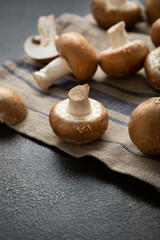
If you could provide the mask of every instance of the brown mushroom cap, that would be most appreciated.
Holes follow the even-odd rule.
[[[27,115],[28,109],[27,111],[27,107],[24,101],[21,96],[17,94],[17,92],[9,88],[5,87],[0,87],[0,122],[10,124],[16,124],[24,120]]]
[[[152,41],[153,42],[155,46],[160,46],[160,18],[158,19],[152,24],[150,33]]]
[[[123,6],[125,5],[114,5],[109,2],[111,1],[103,0],[92,0],[91,9],[93,15],[95,19],[99,25],[105,28],[108,28],[117,23],[123,20],[126,24],[126,27],[129,28],[133,27],[138,20],[140,19],[141,13],[141,9],[139,4],[135,2],[126,1],[126,7]]]
[[[135,40],[130,42],[129,42],[125,45],[114,49],[110,48],[109,48],[101,53],[99,57],[99,62],[102,69],[108,76],[115,77],[128,76],[136,72],[142,68],[143,67],[145,58],[149,52],[148,47],[144,41],[140,40]]]
[[[50,112],[49,117],[50,124],[53,131],[61,140],[75,144],[82,144],[91,142],[101,137],[106,130],[107,128],[109,119],[107,110],[106,109],[101,103],[96,101],[92,99],[89,99],[91,106],[91,113],[83,116],[77,116],[73,115],[66,111],[69,100],[70,99],[66,99],[66,100],[61,101],[54,106],[53,107]]]
[[[148,78],[149,82],[154,89],[159,90],[160,90],[160,47],[157,47],[157,48],[150,52],[146,58],[145,63],[145,71]]]
[[[157,19],[160,18],[160,1],[158,0],[146,0],[146,6],[145,4],[146,8],[146,12],[149,22],[152,23]]]
[[[158,97],[156,98],[152,98],[142,103],[135,109],[131,115],[129,122],[128,128],[130,137],[132,141],[139,149],[142,153],[155,157],[160,157],[160,98]]]
[[[96,53],[89,41],[83,36],[81,34],[72,32],[68,32],[61,35],[60,35],[56,41],[56,46],[59,53],[62,58],[65,58],[74,75],[75,75],[77,79],[82,80],[87,80],[91,78],[93,78],[92,77],[96,71],[97,67],[97,58]]]

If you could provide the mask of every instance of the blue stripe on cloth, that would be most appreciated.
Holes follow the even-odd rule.
[[[114,122],[120,125],[124,126],[128,126],[128,124],[124,122],[110,116],[109,115],[109,120]],[[47,117],[49,117],[49,114],[47,114],[41,111],[34,109],[30,107],[28,107],[28,109],[37,113],[39,113]]]
[[[156,93],[148,93],[138,92],[127,90],[118,86],[112,84],[107,82],[98,82],[92,79],[90,82],[92,83],[93,81],[95,84],[107,86],[121,92],[137,97],[141,97],[148,98],[155,97],[159,96],[158,93],[154,92]],[[19,68],[24,69],[30,73],[34,71],[39,71],[41,68],[35,65],[33,65],[22,60],[12,60]],[[56,84],[56,83],[57,82],[53,83]]]
[[[110,116],[109,115],[109,120],[110,120],[120,125],[128,127],[128,123],[122,121],[117,119]]]
[[[11,70],[10,68],[3,64],[2,67],[6,69],[9,73],[16,77],[25,83],[33,89],[38,92],[42,94],[46,95],[50,97],[56,98],[61,100],[65,98],[52,94],[48,93],[36,87],[31,83]],[[119,145],[125,150],[132,155],[137,157],[141,158],[152,159],[148,156],[142,155],[137,154],[132,151],[124,144],[120,142],[116,142],[102,139],[99,140],[107,143],[111,143],[117,145]],[[97,91],[97,97],[100,98],[104,98],[108,100],[109,98],[114,101],[115,99],[121,103],[126,103],[125,106],[126,108],[128,103],[132,108],[135,105],[136,107],[136,104],[133,104],[127,102],[119,99],[116,99],[115,97],[108,95],[106,97],[106,94],[100,92],[100,93]],[[128,126],[127,125],[126,123],[112,117],[110,117],[110,120],[115,122],[124,126]],[[48,117],[48,114],[45,113],[35,109],[29,107],[30,110],[36,112],[45,116]],[[71,89],[71,83],[72,85],[74,84],[70,82],[72,81],[67,81],[66,83],[65,81],[65,86],[67,83],[67,88],[68,90]],[[58,80],[58,84],[56,84],[56,86],[57,88],[57,85],[62,85],[62,82],[61,84]],[[96,92],[95,90],[91,90],[91,94],[93,94],[93,92]],[[154,160],[159,161],[157,158],[152,158]],[[122,104],[121,108],[124,108],[124,105]],[[101,102],[103,102],[103,99],[101,99]],[[74,83],[75,85],[77,84],[75,83]],[[114,108],[111,109],[114,110]],[[127,110],[123,111],[126,112],[126,111]],[[111,102],[110,105],[111,107]],[[107,106],[108,108],[108,103]],[[64,81],[64,79],[62,80]],[[64,82],[63,83],[64,86]],[[94,94],[95,97],[95,93]],[[65,89],[66,91],[66,88]]]
[[[35,86],[30,82],[25,79],[19,75],[17,74],[8,67],[6,65],[2,64],[1,66],[6,69],[9,73],[16,77],[25,83],[37,92],[38,92],[44,95],[55,98],[56,99],[63,100],[64,98],[60,96],[46,92],[40,89]]]
[[[19,60],[15,59],[11,59],[12,63],[13,62],[20,68],[28,70],[30,72],[34,71],[38,71],[42,68],[41,67],[30,63],[26,62],[25,61],[20,59],[21,60],[17,59]]]
[[[49,115],[41,111],[34,109],[30,107],[27,108],[32,111],[43,115],[47,117],[49,117]]]
[[[144,98],[142,97],[146,98],[150,98],[159,96],[158,93],[150,93],[136,92],[124,89],[118,86],[111,84],[107,82],[98,82],[94,80],[93,79],[94,83],[99,84],[101,84],[109,87],[116,90],[127,94],[132,96],[139,97]]]
[[[91,88],[90,93],[90,97],[95,99],[99,101],[108,109],[130,116],[132,112],[137,106],[137,104],[136,104],[122,100],[107,93],[104,93],[102,92]],[[14,72],[8,67],[5,65],[1,65],[12,74],[27,84],[36,91],[42,94],[55,98],[60,99],[65,99],[61,97],[54,94],[51,94],[39,89],[39,88],[36,87],[31,83],[25,79]],[[57,85],[52,85],[52,88],[56,87],[62,90],[68,91],[79,83],[75,82],[69,80],[66,82],[62,82],[64,83],[57,81]]]
[[[133,155],[140,158],[150,158],[148,156],[142,155],[137,154],[132,151],[122,143],[121,142],[117,142],[101,139],[98,140],[100,141],[113,144],[118,145],[119,145],[129,153],[132,155]],[[28,107],[28,109],[32,111],[43,115],[47,117],[49,116],[49,115],[41,111]]]
[[[62,97],[60,97],[56,95],[48,93],[37,88],[32,84],[26,80],[22,78],[22,77],[15,73],[10,69],[7,66],[3,65],[1,66],[3,67],[11,74],[15,76],[19,79],[26,83],[32,88],[36,91],[37,91],[42,94],[44,94],[50,97],[57,98],[61,100],[65,99]],[[116,122],[118,124],[125,126],[127,126],[127,123],[124,122],[112,117],[109,117],[110,120]],[[31,110],[37,112],[39,112],[40,114],[40,111],[33,109]],[[48,115],[42,112],[41,113],[44,115],[48,116]],[[67,83],[68,85],[68,80]]]
[[[101,139],[99,140],[107,143],[111,143],[114,144],[119,145],[129,153],[132,155],[140,158],[151,159],[151,157],[145,155],[141,155],[137,154],[132,151],[122,143],[121,142],[117,142]],[[155,160],[157,160],[156,158]]]
[[[89,95],[90,97],[99,101],[108,109],[121,113],[125,115],[130,116],[132,112],[137,106],[137,104],[129,102],[128,102],[117,97],[110,95],[112,94],[102,92],[98,90],[91,88],[90,91]],[[54,85],[51,86],[51,88],[55,88],[54,87],[68,91],[75,86],[79,84],[79,83],[68,80],[68,82],[62,82],[64,83],[57,82],[56,86]]]

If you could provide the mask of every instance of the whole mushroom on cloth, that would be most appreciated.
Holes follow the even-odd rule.
[[[140,104],[132,113],[129,121],[128,128],[129,134],[132,141],[138,148],[141,152],[147,155],[155,157],[160,157],[160,97],[156,97],[148,100]]]
[[[102,69],[108,76],[113,77],[125,77],[135,73],[138,71],[144,66],[144,62],[145,58],[149,52],[148,46],[147,46],[145,42],[141,40],[137,40],[129,41],[129,38],[127,33],[125,29],[125,23],[126,22],[122,21],[115,25],[110,28],[107,32],[108,34],[108,38],[110,46],[109,48],[101,52],[101,53],[98,60],[100,65]]]
[[[56,42],[56,46],[59,53],[59,57],[55,59],[39,71],[34,72],[33,75],[40,88],[45,89],[49,88],[56,80],[61,78],[62,77],[63,77],[69,73],[73,73],[77,79],[81,81],[85,81],[91,78],[94,74],[96,72],[98,61],[96,53],[90,42],[82,35],[78,33],[72,32],[69,32],[62,34],[57,38]]]
[[[148,78],[148,80],[151,86],[155,89],[159,91],[160,91],[160,46],[150,52],[146,58],[145,63],[145,71]]]
[[[55,45],[55,41],[58,36],[56,34],[56,28],[53,14],[48,16],[43,16],[39,17],[38,22],[38,29],[39,35],[33,36],[28,37],[25,42],[24,45],[24,49],[28,56],[35,60],[43,63],[47,63],[54,59],[54,58],[58,57],[58,53]]]
[[[155,46],[160,46],[160,18],[159,18],[152,24],[150,33],[152,41],[153,42]]]
[[[146,8],[146,12],[148,19],[151,24],[156,20],[159,18],[160,18],[160,0],[146,0],[145,6]]]
[[[17,124],[24,120],[26,118],[28,111],[27,107],[24,101],[20,95],[15,91],[9,88],[0,86],[0,122],[3,123],[10,124],[12,125]]]
[[[51,108],[49,115],[49,121],[52,129],[55,134],[63,141],[75,144],[82,144],[92,142],[99,138],[103,135],[107,128],[109,119],[107,110],[101,103],[93,99],[88,98],[89,88],[88,83],[83,85],[79,85],[71,89],[68,94],[68,98],[64,100],[59,102]]]
[[[99,25],[105,28],[108,28],[117,23],[121,21],[125,21],[127,29],[128,28],[130,28],[134,26],[136,22],[140,19],[141,15],[141,8],[139,3],[135,1],[121,0],[92,0],[91,9],[93,15],[95,19]]]

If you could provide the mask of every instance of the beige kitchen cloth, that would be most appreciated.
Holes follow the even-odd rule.
[[[28,107],[28,116],[23,122],[15,126],[9,126],[19,132],[43,142],[49,145],[54,146],[75,157],[92,156],[100,160],[110,168],[115,171],[133,176],[154,186],[160,189],[160,160],[151,158],[144,155],[134,146],[129,137],[128,132],[128,123],[130,115],[137,105],[147,99],[155,96],[159,96],[159,93],[153,90],[148,83],[145,75],[144,70],[128,78],[112,79],[107,77],[99,68],[93,78],[87,83],[91,86],[90,97],[102,102],[108,110],[109,114],[109,126],[102,138],[92,143],[83,145],[74,145],[63,142],[58,139],[52,131],[49,124],[48,115],[52,106],[60,100],[67,98],[68,91],[79,83],[72,74],[68,75],[61,79],[56,81],[54,85],[47,90],[40,90],[32,76],[32,72],[43,67],[25,55],[23,58],[18,60],[14,59],[6,62],[0,67],[0,85],[9,87],[17,91],[24,99]],[[98,26],[90,14],[83,18],[75,15],[65,14],[60,17],[57,21],[57,30],[58,34],[69,31],[73,31],[81,33],[89,39],[95,48],[98,55],[102,49],[108,48],[107,36],[106,31]],[[130,39],[143,39],[148,45],[150,50],[154,48],[149,37],[149,26],[141,21],[129,35]]]

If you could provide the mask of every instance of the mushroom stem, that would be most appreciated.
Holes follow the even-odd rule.
[[[67,111],[73,115],[77,116],[81,116],[89,114],[91,111],[91,106],[88,98],[89,90],[90,88],[88,84],[83,84],[85,85],[79,85],[71,89],[68,94],[69,99],[68,108],[67,106]]]
[[[128,0],[110,0],[112,4],[117,5],[123,4]]]
[[[38,30],[40,37],[40,42],[42,46],[51,45],[55,45],[56,35],[56,29],[55,25],[54,16],[52,15],[48,15],[50,16],[43,16],[39,17],[38,24]]]
[[[115,48],[120,47],[128,43],[129,41],[128,35],[125,29],[125,23],[126,22],[122,21],[113,26],[107,31],[109,43],[112,48],[114,49]]]
[[[40,87],[40,88],[45,89],[49,88],[56,80],[66,75],[71,72],[71,71],[66,60],[64,58],[58,57],[52,61],[47,65],[39,71],[37,71],[33,73],[32,74],[34,78]]]

